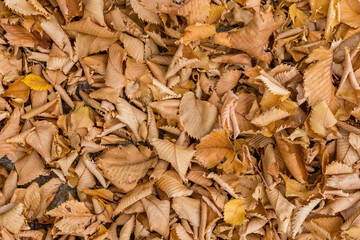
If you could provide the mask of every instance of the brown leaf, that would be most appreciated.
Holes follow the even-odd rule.
[[[281,133],[276,133],[274,136],[278,147],[282,157],[287,167],[296,180],[297,180],[301,183],[305,183],[307,180],[308,173],[305,167],[305,162],[303,154],[300,145],[294,144],[292,144],[283,139]]]
[[[152,139],[152,144],[155,148],[160,158],[165,160],[169,162],[177,171],[182,179],[184,180],[185,178],[186,173],[191,161],[193,156],[195,153],[195,151],[189,148],[184,147],[180,145],[172,143],[167,140],[156,139]]]
[[[225,160],[231,160],[235,157],[235,152],[233,147],[231,143],[225,130],[217,130],[202,138],[200,142],[196,148],[197,152],[195,156],[198,160],[200,164],[208,168],[211,168],[224,161]]]
[[[51,143],[53,139],[53,135],[57,132],[57,128],[51,123],[47,121],[39,121],[34,123],[35,129],[33,132],[29,133],[27,137],[26,138],[26,142],[31,146],[39,153],[46,163],[49,163],[51,160]]]
[[[265,52],[267,43],[269,38],[273,31],[279,28],[283,22],[283,16],[275,16],[275,18],[271,12],[262,12],[255,15],[251,21],[244,27],[232,32],[217,33],[214,38],[215,43],[229,47],[238,49],[244,51],[250,55],[255,57],[261,60],[269,63],[272,58],[271,54]]]
[[[127,146],[121,146],[118,148],[114,148],[104,151],[97,157],[97,161],[96,163],[101,170],[105,177],[109,179],[115,186],[124,191],[127,192],[131,190],[136,187],[138,180],[145,176],[150,167],[154,166],[156,162],[156,159],[149,159],[142,155],[138,149],[133,145]]]
[[[150,230],[154,232],[154,230],[159,233],[166,238],[168,237],[169,233],[169,224],[170,206],[170,202],[167,200],[160,200],[153,196],[149,196],[149,197],[141,199],[141,201],[144,206],[147,215],[149,219]]]

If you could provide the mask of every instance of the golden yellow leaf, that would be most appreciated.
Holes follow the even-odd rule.
[[[200,164],[208,168],[211,168],[224,161],[229,160],[233,160],[235,153],[232,143],[231,143],[225,130],[221,129],[222,130],[217,130],[202,138],[200,142],[196,147],[197,152],[195,156],[198,160]]]
[[[31,88],[29,89],[40,91],[47,90],[52,88],[52,85],[50,84],[45,80],[41,77],[34,74],[29,74],[25,76],[25,77],[22,81],[29,87]]]
[[[245,210],[243,206],[245,204],[245,200],[241,199],[232,199],[225,204],[224,209],[224,218],[225,222],[229,223],[233,225],[241,225],[245,219],[245,214],[246,216]]]
[[[308,16],[302,11],[296,7],[296,4],[292,4],[289,9],[289,14],[291,19],[293,23],[293,26],[294,28],[298,27],[302,27],[308,24]]]
[[[305,185],[300,183],[297,181],[293,179],[291,179],[287,176],[283,174],[281,174],[285,182],[286,190],[286,197],[299,197],[305,200],[307,200],[311,197],[315,196],[317,192],[313,191],[309,191],[307,190]]]

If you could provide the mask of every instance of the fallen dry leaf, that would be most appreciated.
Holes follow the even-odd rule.
[[[211,239],[357,239],[359,234],[360,166],[360,94],[359,33],[360,3],[355,0],[264,1],[256,0],[128,0],[3,0],[0,7],[0,239],[10,240],[19,239],[110,239],[198,240]]]

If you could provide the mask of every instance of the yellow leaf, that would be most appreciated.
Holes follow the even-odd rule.
[[[225,204],[224,209],[224,218],[225,222],[229,223],[233,225],[241,225],[245,218],[245,211],[243,206],[245,203],[246,202],[242,199],[232,199]]]
[[[34,74],[29,74],[25,76],[25,77],[22,81],[29,87],[33,90],[40,91],[42,91],[47,90],[52,88],[52,85],[48,83],[41,77]]]
[[[291,19],[293,23],[293,27],[302,27],[308,24],[308,16],[302,11],[296,7],[296,4],[292,4],[289,9],[289,14]]]

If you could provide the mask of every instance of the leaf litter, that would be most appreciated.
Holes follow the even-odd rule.
[[[164,239],[177,240],[200,239],[358,239],[360,231],[360,179],[359,175],[360,161],[360,51],[360,3],[356,0],[306,0],[302,1],[218,0],[5,0],[0,3],[0,229],[1,240],[19,239],[98,239]]]

